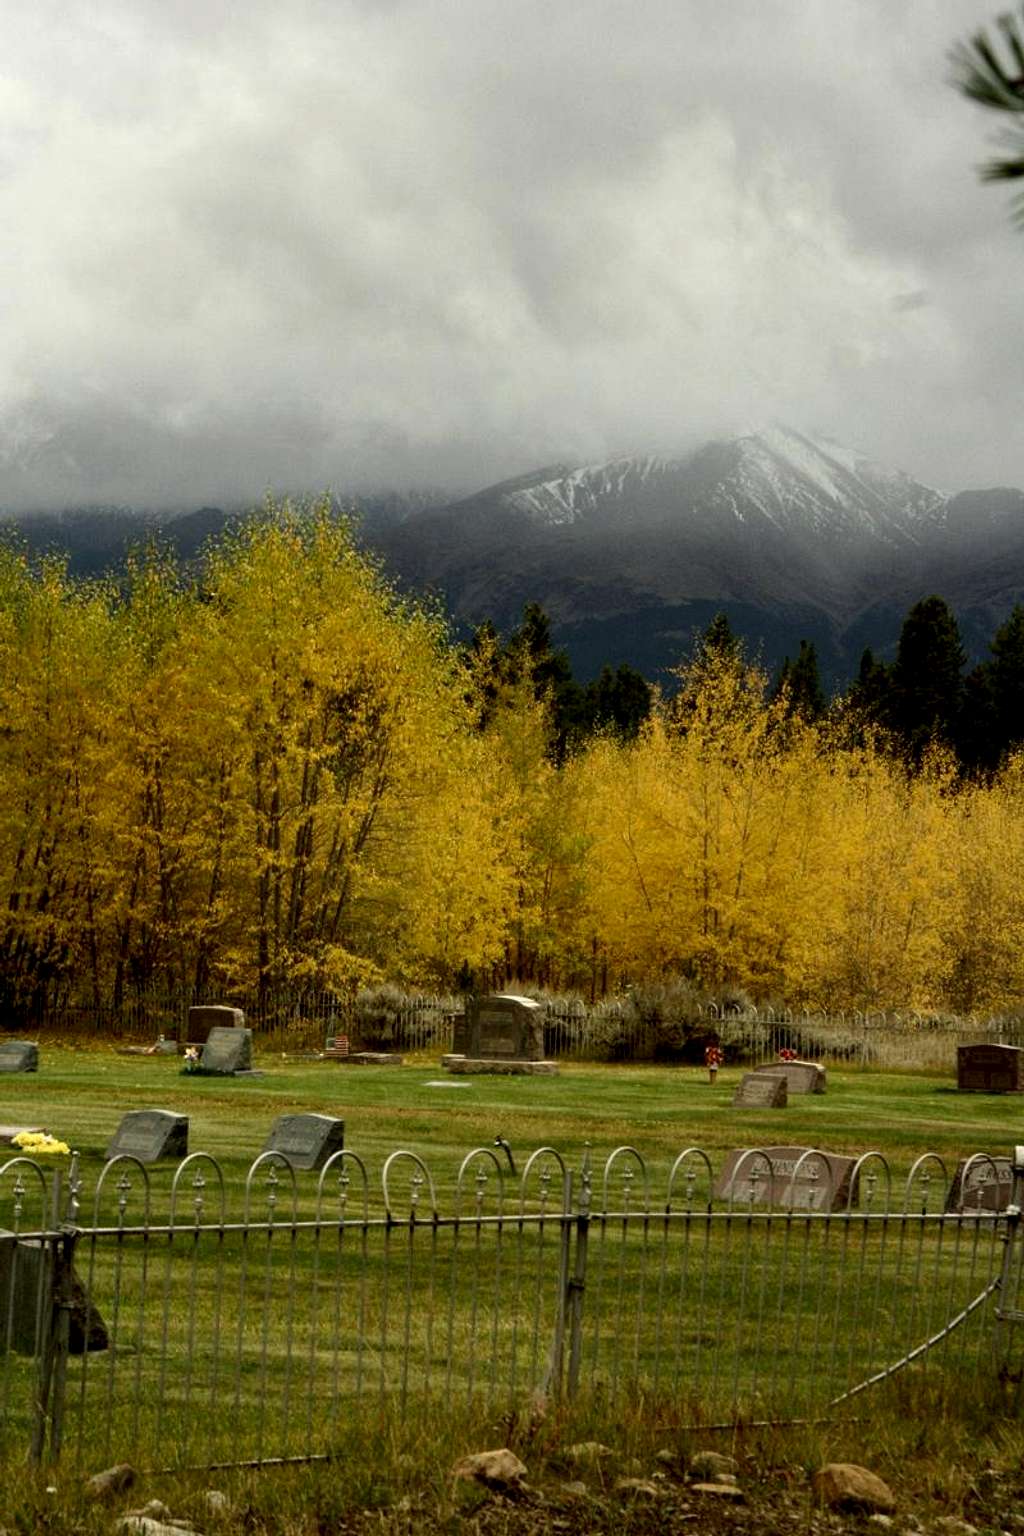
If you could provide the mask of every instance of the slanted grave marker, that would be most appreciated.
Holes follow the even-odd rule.
[[[247,1028],[213,1026],[200,1055],[199,1074],[229,1076],[252,1071],[252,1030]]]
[[[39,1048],[37,1042],[2,1040],[0,1044],[0,1072],[9,1073],[37,1072],[39,1064]]]
[[[826,1090],[826,1069],[818,1063],[798,1060],[792,1060],[762,1065],[754,1070],[759,1073],[770,1072],[786,1076],[788,1095],[813,1094],[824,1094]]]
[[[713,1186],[714,1199],[732,1200],[733,1206],[764,1205],[785,1209],[835,1212],[853,1208],[859,1191],[851,1183],[856,1162],[854,1158],[798,1146],[773,1146],[731,1151]]]
[[[732,1103],[734,1107],[745,1108],[778,1108],[787,1106],[788,1098],[788,1084],[785,1076],[777,1072],[758,1071],[745,1074],[736,1089]]]
[[[189,1117],[162,1109],[143,1109],[125,1113],[106,1153],[108,1160],[122,1154],[129,1154],[143,1163],[151,1163],[166,1158],[185,1158],[188,1153]]]
[[[279,1116],[274,1122],[263,1149],[264,1153],[273,1151],[283,1154],[295,1168],[305,1170],[320,1170],[333,1154],[344,1148],[344,1121],[332,1116],[315,1113],[297,1113]]]
[[[1004,1211],[1011,1202],[1013,1187],[1013,1160],[1004,1156],[984,1157],[963,1159],[958,1163],[947,1198],[945,1209],[947,1213],[986,1211]]]

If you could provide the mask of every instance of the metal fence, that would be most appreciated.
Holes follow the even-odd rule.
[[[781,1050],[795,1050],[802,1059],[829,1060],[854,1066],[901,1070],[953,1070],[958,1045],[973,1043],[1024,1045],[1024,1019],[938,1016],[919,1013],[895,1014],[860,1012],[725,1011],[710,1008],[707,1012],[710,1024],[736,1059],[762,1063],[775,1059]]]
[[[708,1004],[678,1015],[638,1008],[628,999],[607,999],[594,1007],[572,998],[542,999],[546,1055],[562,1059],[636,1061],[679,1058],[688,1047],[698,1060],[704,1038],[719,1037],[730,1059],[758,1063],[774,1059],[781,1049],[793,1049],[803,1058],[896,1069],[949,1070],[959,1043],[1024,1044],[1024,1017],[979,1018],[909,1012],[747,1009]],[[342,1035],[370,1049],[402,1052],[450,1049],[454,1022],[466,1000],[456,995],[404,994],[388,987],[385,1001],[294,989],[217,999],[243,1008],[247,1021],[271,1048],[311,1049],[321,1047],[327,1037]],[[38,1021],[38,1027],[152,1041],[159,1035],[178,1036],[191,1004],[209,999],[149,989],[126,997],[116,1006],[63,1002]]]
[[[798,1157],[781,1183],[766,1153],[750,1150],[727,1184],[706,1153],[690,1147],[658,1174],[633,1147],[619,1147],[600,1166],[571,1169],[557,1150],[542,1147],[515,1170],[507,1147],[477,1147],[442,1181],[411,1151],[392,1152],[375,1178],[353,1151],[336,1152],[320,1173],[297,1173],[280,1153],[263,1154],[240,1180],[203,1152],[172,1168],[146,1167],[129,1155],[108,1162],[87,1193],[74,1160],[65,1179],[19,1156],[0,1166],[0,1425],[8,1455],[71,1459],[85,1469],[127,1458],[151,1466],[243,1464],[330,1456],[355,1412],[422,1413],[438,1403],[509,1409],[537,1395],[615,1401],[668,1394],[697,1424],[824,1415],[911,1369],[960,1392],[974,1378],[986,1383],[1017,1364],[1024,1147],[1010,1161],[977,1156],[959,1176],[931,1153],[900,1174],[877,1152],[860,1157],[834,1211],[829,1158],[813,1150]]]
[[[323,1045],[325,1037],[345,1034],[364,1041],[370,1048],[402,1050],[446,1049],[450,1041],[453,1015],[462,1008],[462,999],[446,995],[400,994],[383,1006],[368,1009],[360,999],[325,991],[275,990],[267,994],[214,995],[149,989],[126,995],[119,1003],[58,1001],[37,1020],[25,1022],[25,1032],[51,1030],[152,1042],[158,1037],[183,1038],[188,1008],[212,1001],[242,1008],[247,1022],[273,1048],[310,1048]]]

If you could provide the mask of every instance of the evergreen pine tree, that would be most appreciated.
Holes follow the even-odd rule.
[[[886,706],[887,722],[912,762],[918,764],[927,748],[933,742],[953,743],[957,733],[963,688],[963,669],[966,659],[955,617],[943,598],[933,595],[914,604],[903,623]]]
[[[1024,607],[1018,604],[1004,623],[998,628],[990,645],[991,659],[987,668],[991,690],[996,762],[1024,742]]]

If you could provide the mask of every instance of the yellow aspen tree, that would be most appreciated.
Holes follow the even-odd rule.
[[[196,631],[189,685],[228,753],[228,844],[224,857],[221,939],[215,964],[224,977],[268,989],[286,982],[349,987],[372,978],[387,961],[390,938],[385,924],[388,841],[399,837],[414,798],[420,761],[434,753],[445,706],[443,638],[436,620],[396,600],[353,546],[349,531],[322,505],[306,513],[270,506],[263,521],[245,529],[211,561]]]
[[[1017,753],[991,783],[964,785],[950,811],[956,824],[952,845],[952,889],[943,927],[944,950],[948,958],[945,1004],[958,1012],[1018,1011],[1024,1003],[1024,758]]]
[[[94,1001],[102,991],[104,896],[109,887],[109,818],[103,792],[114,749],[109,685],[117,645],[111,620],[111,594],[99,585],[73,586],[60,562],[48,561],[34,574],[20,555],[7,549],[0,553],[0,690],[3,714],[0,732],[0,902],[0,963],[6,1007],[16,1014],[37,1014],[63,996],[79,977]]]

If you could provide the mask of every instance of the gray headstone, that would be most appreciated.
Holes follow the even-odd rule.
[[[143,1163],[150,1163],[165,1158],[184,1158],[188,1153],[189,1117],[168,1111],[157,1109],[143,1109],[125,1113],[106,1153],[108,1159],[123,1154],[130,1154]]]
[[[264,1152],[276,1151],[284,1155],[296,1169],[320,1170],[334,1153],[342,1150],[344,1145],[344,1122],[340,1119],[316,1113],[298,1113],[280,1116],[275,1120],[263,1149]]]
[[[532,999],[511,994],[496,994],[472,1000],[468,1011],[467,1044],[466,1055],[471,1058],[539,1060],[544,1058],[543,1009]]]
[[[240,1009],[221,1005],[201,1005],[189,1007],[186,1028],[186,1044],[205,1044],[213,1028],[243,1028],[245,1024],[244,1012]]]
[[[38,1071],[39,1057],[38,1043],[32,1042],[1,1040],[0,1045],[0,1072],[10,1073],[33,1072]]]
[[[961,1160],[958,1164],[947,1198],[945,1210],[949,1213],[983,1211],[1004,1211],[1011,1202],[1013,1187],[1013,1162],[1009,1157],[996,1156]]]
[[[786,1076],[777,1072],[759,1071],[745,1074],[736,1089],[732,1103],[734,1107],[747,1108],[773,1108],[786,1107],[788,1100],[788,1086]]]
[[[789,1095],[810,1094],[823,1094],[826,1090],[826,1069],[818,1063],[800,1061],[777,1062],[759,1067],[754,1070],[761,1073],[770,1072],[785,1076]]]
[[[731,1199],[734,1206],[753,1204],[812,1211],[843,1211],[856,1202],[858,1190],[850,1188],[856,1159],[797,1146],[773,1147],[731,1151],[712,1189],[715,1199]]]
[[[201,1072],[210,1075],[232,1075],[237,1072],[246,1072],[252,1069],[252,1030],[243,1028],[213,1026],[201,1052],[199,1067]]]
[[[976,1091],[996,1093],[1024,1092],[1024,1049],[1015,1046],[995,1044],[970,1044],[957,1047],[958,1087],[959,1091]]]
[[[453,1018],[452,1041],[451,1049],[452,1053],[464,1055],[468,1054],[468,1050],[470,1023],[470,1005],[464,1011],[456,1013]]]
[[[14,1233],[0,1230],[0,1355],[9,1351],[33,1357],[39,1353],[47,1331],[52,1286],[50,1253],[39,1241],[18,1239]],[[109,1348],[108,1332],[101,1314],[88,1302],[88,1295],[76,1271],[72,1270],[70,1287],[69,1348],[73,1355]]]

